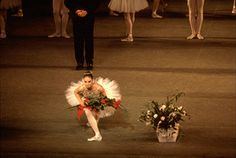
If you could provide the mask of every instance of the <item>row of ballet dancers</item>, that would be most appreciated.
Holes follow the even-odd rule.
[[[120,13],[124,14],[124,19],[126,26],[126,33],[127,37],[120,40],[123,42],[134,42],[133,33],[133,28],[135,20],[135,13],[148,7],[148,2],[145,0],[128,0],[130,3],[124,4],[125,0],[111,0],[108,6],[110,10],[109,14],[117,17]],[[201,39],[205,38],[201,35],[201,31],[203,20],[203,12],[204,4],[205,0],[187,0],[188,9],[189,13],[189,22],[191,30],[191,34],[186,38],[190,40],[194,38]],[[55,32],[47,36],[50,38],[59,37],[70,38],[70,36],[67,32],[67,26],[69,17],[68,10],[64,4],[64,0],[52,0],[53,15],[55,26]],[[22,4],[21,0],[0,0],[0,27],[1,29],[0,38],[7,38],[6,31],[7,9],[14,7],[18,7],[18,11],[15,16],[23,17]],[[160,4],[164,9],[169,4],[164,0],[153,0],[151,17],[160,19],[164,17],[157,14]],[[236,14],[235,0],[233,1],[232,14]]]
[[[59,37],[70,38],[70,36],[67,32],[67,26],[69,17],[68,10],[65,6],[64,4],[64,0],[52,0],[53,15],[55,26],[55,32],[47,36],[50,38]],[[1,11],[0,12],[1,31],[0,38],[6,38],[6,31],[5,27],[6,27],[7,14],[7,10],[10,8],[18,8],[18,10],[16,14],[12,16],[14,16],[23,17],[22,4],[22,0],[1,0],[0,7]],[[154,0],[153,4],[152,13],[152,17],[155,18],[164,18],[156,13],[159,7],[159,4],[162,3],[166,8],[167,4],[167,3],[162,0]],[[110,10],[110,15],[114,16],[118,16],[119,14],[116,12],[112,10]]]

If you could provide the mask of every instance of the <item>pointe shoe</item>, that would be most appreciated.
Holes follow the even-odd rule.
[[[61,37],[61,34],[60,33],[54,33],[50,35],[48,35],[48,38],[50,38],[59,37],[57,38]]]
[[[126,38],[121,39],[122,42],[133,42],[133,37],[131,36],[129,36]]]
[[[232,13],[235,14],[236,14],[236,8],[233,8]]]
[[[70,37],[67,33],[63,33],[62,36],[63,37],[69,39]]]
[[[162,16],[161,16],[155,13],[152,13],[152,18],[156,18],[161,19],[164,17]]]
[[[88,138],[88,141],[101,141],[102,140],[102,136],[100,135],[98,135],[91,138]]]
[[[201,34],[197,34],[197,38],[201,40],[205,39],[204,38]]]
[[[194,38],[195,38],[196,35],[194,34],[192,34],[186,38],[189,40],[190,40]]]
[[[7,37],[5,32],[3,32],[0,34],[0,38],[6,38]]]

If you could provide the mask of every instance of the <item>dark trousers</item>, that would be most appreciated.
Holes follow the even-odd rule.
[[[84,58],[86,60],[86,64],[93,64],[94,52],[94,29],[94,16],[88,16],[83,18],[79,17],[75,17],[71,20],[73,20],[73,25],[74,43],[75,57],[78,65],[82,64],[83,66],[84,62]]]

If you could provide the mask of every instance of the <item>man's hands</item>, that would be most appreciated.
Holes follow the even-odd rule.
[[[84,17],[88,14],[86,10],[77,10],[76,13],[79,17]]]

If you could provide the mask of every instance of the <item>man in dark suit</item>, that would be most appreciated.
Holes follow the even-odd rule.
[[[94,40],[93,42],[94,34],[94,29],[95,11],[97,8],[99,4],[100,0],[65,0],[65,4],[68,9],[70,10],[70,14],[72,18],[73,28],[74,40],[74,44],[75,56],[77,63],[76,70],[84,69],[83,68],[84,62],[84,55],[86,61],[87,67],[87,69],[93,69],[94,48]],[[83,54],[85,50],[85,55]]]

